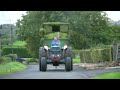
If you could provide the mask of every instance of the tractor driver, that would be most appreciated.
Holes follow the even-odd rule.
[[[60,41],[56,38],[58,37],[54,37],[54,40],[52,42],[52,46],[60,46]]]

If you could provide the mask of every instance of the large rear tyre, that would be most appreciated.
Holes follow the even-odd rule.
[[[46,57],[47,55],[47,51],[43,48],[45,47],[40,47],[39,52],[39,58]]]
[[[41,59],[39,59],[39,71],[41,71]]]
[[[73,60],[71,58],[71,70],[73,70]]]
[[[70,57],[67,57],[65,63],[65,70],[67,71],[71,71],[72,68],[71,67],[72,64],[71,59]]]
[[[41,61],[42,57],[46,57],[46,49],[45,51],[44,47],[40,47],[39,50],[39,71],[43,71],[41,69]]]
[[[45,57],[42,57],[40,61],[41,61],[40,67],[41,65],[41,71],[46,71],[47,69],[47,62]]]

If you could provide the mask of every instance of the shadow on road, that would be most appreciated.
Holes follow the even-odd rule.
[[[45,72],[66,72],[65,69],[49,69]],[[41,72],[42,72],[42,71],[41,70]]]

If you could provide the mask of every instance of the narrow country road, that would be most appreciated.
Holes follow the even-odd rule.
[[[40,72],[38,68],[40,66],[36,65],[28,65],[28,68],[26,70],[19,72],[9,75],[0,75],[0,79],[89,79],[93,77],[107,72],[120,71],[120,68],[116,69],[109,69],[93,70],[88,70],[81,68],[77,66],[74,66],[74,67],[73,71],[69,72],[66,72],[64,68],[64,65],[62,65],[57,68],[53,67],[55,66],[49,65],[48,64],[48,68],[46,72]]]

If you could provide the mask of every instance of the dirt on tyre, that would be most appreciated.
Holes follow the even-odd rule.
[[[72,67],[71,68],[72,63],[72,59],[69,57],[67,57],[65,61],[65,70],[67,71],[71,71]]]
[[[47,62],[45,57],[42,57],[40,61],[42,62],[40,62],[41,70],[42,71],[46,71],[47,69]]]
[[[42,57],[46,57],[47,53],[45,49],[43,48],[45,47],[40,47],[39,52],[39,59]]]
[[[67,55],[64,56],[68,57],[71,57],[72,59],[72,49],[73,48],[69,47],[65,50],[65,54]]]

